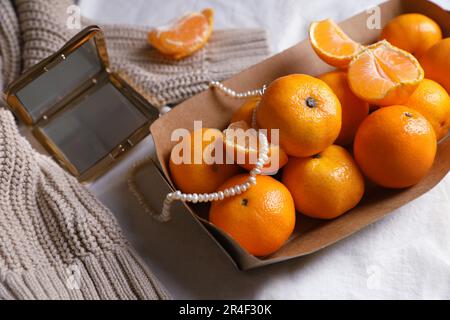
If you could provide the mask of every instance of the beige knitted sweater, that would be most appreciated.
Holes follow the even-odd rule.
[[[123,236],[117,223],[110,212],[91,193],[65,172],[48,157],[37,153],[19,133],[13,115],[0,105],[0,299],[164,299],[168,297],[165,291],[136,255]],[[123,72],[158,106],[179,101],[204,89],[210,79],[221,79],[262,58],[267,52],[264,33],[256,31],[217,31],[206,49],[177,64],[163,58],[145,44],[145,29],[118,27],[105,27],[112,67]],[[16,78],[23,69],[32,65],[56,50],[69,39],[74,32],[65,28],[67,1],[55,0],[0,0],[0,89]]]

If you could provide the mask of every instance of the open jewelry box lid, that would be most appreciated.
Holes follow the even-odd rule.
[[[52,156],[68,171],[82,181],[90,180],[102,173],[109,167],[123,154],[144,138],[148,133],[148,125],[158,117],[158,110],[152,106],[120,76],[109,69],[109,61],[103,34],[99,26],[89,26],[76,35],[54,54],[32,67],[11,84],[6,91],[6,101],[16,116],[32,129],[33,134]]]

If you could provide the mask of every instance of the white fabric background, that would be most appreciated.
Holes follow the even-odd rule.
[[[178,216],[173,222],[163,225],[155,222],[144,214],[128,191],[126,183],[126,174],[134,162],[153,152],[152,138],[148,138],[108,174],[90,186],[97,195],[117,216],[127,236],[151,268],[175,298],[300,299],[320,298],[324,299],[343,298],[359,299],[438,298],[450,299],[450,179],[449,175],[435,188],[418,199],[401,208],[388,217],[351,237],[337,244],[310,256],[247,272],[237,271],[210,239],[194,223],[184,216]],[[289,0],[278,1],[268,0],[224,1],[168,0],[163,2],[154,0],[81,0],[82,15],[107,23],[138,24],[152,26],[162,24],[187,11],[211,7],[216,10],[216,28],[241,27],[262,27],[268,30],[272,52],[276,53],[305,38],[307,27],[311,21],[331,17],[339,21],[381,2],[377,0],[352,1],[348,0],[301,1]],[[450,6],[448,1],[440,0],[441,5]],[[156,187],[149,181],[148,188]]]

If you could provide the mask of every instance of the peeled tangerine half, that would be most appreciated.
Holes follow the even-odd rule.
[[[331,19],[327,19],[322,21],[312,23],[309,30],[309,36],[312,47],[322,60],[332,66],[345,69],[353,58],[363,47],[362,45],[354,41],[344,33],[342,29]]]
[[[245,169],[250,171],[255,167],[259,152],[259,146],[258,131],[252,128],[244,121],[239,121],[230,124],[224,132],[224,142],[226,147],[226,151],[229,156],[232,156],[236,163]],[[278,145],[270,142],[268,155],[269,159],[262,169],[262,174],[269,175],[273,175],[288,162],[288,157],[284,150]]]
[[[211,9],[206,9],[200,12],[188,13],[169,25],[152,29],[148,34],[148,42],[160,52],[177,60],[190,55],[204,46],[207,42],[213,30],[213,21],[214,11]]]
[[[414,56],[409,53],[391,45],[386,41],[380,41],[362,50],[351,62],[348,69],[348,81],[351,89],[358,97],[372,104],[381,106],[385,106],[404,103],[424,78],[424,71]]]

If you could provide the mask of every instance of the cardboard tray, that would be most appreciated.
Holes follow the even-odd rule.
[[[413,200],[437,185],[450,169],[450,138],[439,143],[434,165],[429,173],[418,185],[402,190],[388,190],[369,185],[365,196],[357,207],[338,218],[330,221],[312,219],[299,214],[296,229],[291,239],[279,250],[270,256],[258,258],[249,254],[233,240],[206,220],[208,209],[208,205],[185,205],[193,218],[202,223],[215,241],[222,246],[238,267],[243,270],[254,268],[310,254],[330,245],[356,232],[387,215],[395,209]],[[203,127],[224,129],[229,122],[233,111],[243,102],[223,96],[220,92],[208,90],[182,103],[152,124],[151,131],[163,174],[173,187],[167,166],[171,150],[175,143],[171,141],[171,134],[174,129],[180,128],[193,129],[194,120],[203,120]],[[313,51],[306,39],[291,48],[252,67],[225,81],[225,85],[238,91],[244,91],[261,87],[279,77],[294,73],[305,73],[315,76],[331,70],[331,67],[322,62]],[[382,26],[397,15],[409,12],[422,13],[432,18],[440,25],[445,37],[450,36],[450,14],[438,6],[424,0],[391,0],[380,5],[381,21]],[[363,12],[341,23],[340,26],[355,40],[366,44],[376,42],[381,30],[367,28],[367,20],[373,12]]]

